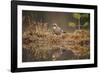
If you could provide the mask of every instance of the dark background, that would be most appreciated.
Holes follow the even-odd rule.
[[[66,31],[70,32],[75,30],[78,29],[78,20],[73,17],[73,13],[69,12],[71,13],[67,12],[52,12],[48,11],[50,12],[46,11],[33,11],[23,10],[22,12],[23,26],[23,31],[29,26],[28,22],[28,18],[29,16],[30,20],[34,22],[34,21],[37,22],[48,23],[48,27],[51,28],[53,23],[55,23],[65,31]],[[90,24],[90,14],[88,18],[86,18],[82,17],[80,20],[80,25],[84,25],[84,24],[87,20]],[[73,27],[68,26],[69,21],[70,22],[74,22],[76,25],[77,26]],[[89,23],[88,26],[86,29],[89,29],[90,25]],[[88,14],[86,13],[79,13],[82,14]]]

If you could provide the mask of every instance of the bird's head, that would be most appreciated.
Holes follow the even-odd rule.
[[[58,25],[55,23],[53,23],[53,26],[56,27]]]

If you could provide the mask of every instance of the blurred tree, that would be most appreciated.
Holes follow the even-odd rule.
[[[73,22],[69,22],[68,25],[71,27],[75,27],[77,25]]]
[[[83,27],[88,28],[90,23],[90,15],[87,13],[73,13],[73,17],[78,20],[78,28],[80,31],[81,27]]]
[[[81,24],[80,26],[80,22],[81,14],[79,13],[73,13],[73,17],[78,20],[78,28],[80,31]]]
[[[90,15],[86,13],[84,14],[82,14],[81,17],[81,23],[83,27],[83,28],[87,29],[85,28],[89,28],[90,24]]]
[[[82,13],[82,17],[88,18],[89,16],[89,14],[88,13],[84,13],[83,15]]]
[[[89,22],[85,22],[83,26],[84,28],[88,28],[89,26]]]

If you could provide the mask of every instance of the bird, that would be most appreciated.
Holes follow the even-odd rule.
[[[61,35],[63,32],[63,30],[55,23],[53,23],[53,33],[57,35]]]

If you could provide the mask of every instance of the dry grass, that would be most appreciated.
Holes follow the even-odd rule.
[[[22,37],[23,43],[22,47],[23,49],[23,62],[28,61],[43,61],[60,60],[75,59],[88,59],[89,57],[89,41],[90,35],[89,37],[89,32],[85,30],[76,30],[75,32],[71,33],[62,33],[61,35],[57,35],[53,34],[53,32],[48,28],[47,27],[47,23],[38,23],[35,27],[35,29],[33,29],[34,25],[30,25],[27,30],[23,33]],[[68,56],[67,51],[69,51],[70,52]]]

